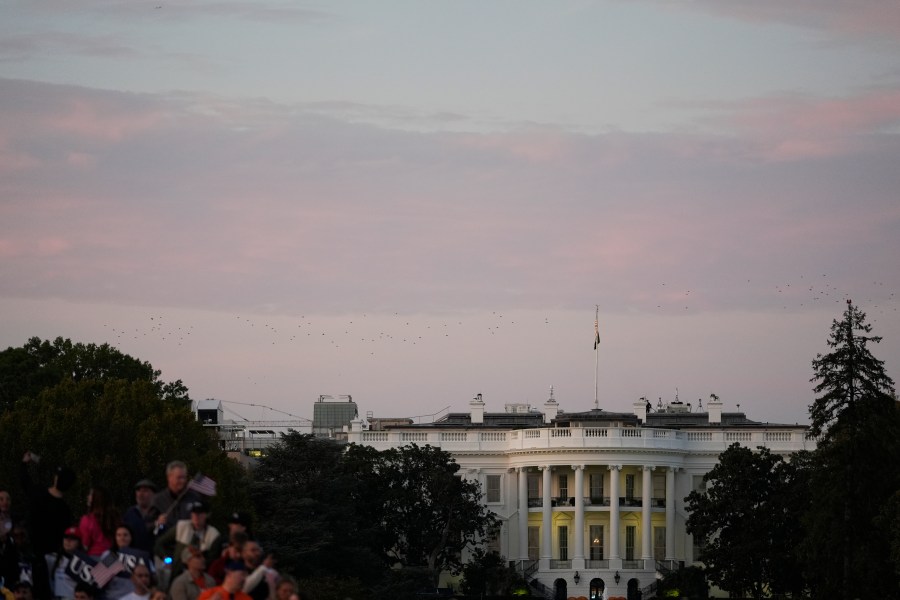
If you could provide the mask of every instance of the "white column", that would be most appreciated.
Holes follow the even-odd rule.
[[[653,467],[649,466],[643,466],[642,489],[642,524],[641,557],[643,560],[652,559],[651,534],[651,489],[652,485],[651,474]]]
[[[540,569],[545,570],[550,568],[550,561],[552,557],[552,529],[551,494],[551,470],[550,466],[546,465],[541,467],[543,472],[542,485],[542,521],[541,542]]]
[[[527,479],[528,475],[527,468],[523,467],[517,468],[518,478],[518,496],[519,518],[519,559],[525,562],[528,558],[528,498]]]
[[[669,467],[666,471],[666,539],[665,560],[671,560],[675,559],[675,497],[675,467]]]
[[[611,561],[615,561],[620,561],[619,536],[620,519],[619,502],[619,478],[621,465],[609,465],[608,468],[610,472],[610,548],[609,557]],[[611,568],[615,565],[611,562],[610,566]]]
[[[573,465],[572,468],[575,473],[575,535],[574,539],[575,549],[572,565],[574,569],[585,569],[585,557],[584,530],[585,526],[584,511],[584,465]]]

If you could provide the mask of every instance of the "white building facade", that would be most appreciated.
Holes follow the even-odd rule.
[[[520,568],[531,586],[549,597],[603,597],[650,598],[657,578],[672,568],[695,563],[698,551],[686,529],[687,514],[684,499],[692,490],[703,487],[702,477],[716,464],[719,454],[734,442],[752,448],[763,446],[782,456],[815,448],[805,426],[752,422],[741,413],[722,413],[722,404],[715,399],[707,404],[707,412],[692,412],[678,401],[653,412],[645,400],[635,403],[631,414],[595,410],[579,413],[562,413],[552,395],[541,413],[515,404],[502,413],[486,413],[480,396],[471,401],[469,413],[450,414],[433,424],[398,426],[371,432],[361,420],[352,422],[347,441],[383,449],[411,444],[436,446],[450,453],[460,466],[462,476],[480,481],[486,506],[503,522],[499,537],[486,543]]]

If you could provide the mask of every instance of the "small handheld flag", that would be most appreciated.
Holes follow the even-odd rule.
[[[216,496],[216,485],[215,481],[199,472],[188,484],[188,488],[207,496]]]

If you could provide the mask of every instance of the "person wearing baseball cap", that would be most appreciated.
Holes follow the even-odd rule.
[[[137,482],[134,487],[135,498],[136,504],[128,508],[123,516],[123,522],[128,526],[132,533],[132,541],[131,546],[149,553],[153,551],[155,523],[158,515],[151,505],[158,487],[150,480],[145,478]]]

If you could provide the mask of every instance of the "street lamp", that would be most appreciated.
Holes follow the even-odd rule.
[[[620,581],[621,577],[619,572],[617,570],[614,575],[614,579],[616,584],[618,585]]]
[[[573,577],[574,582],[576,585],[578,584],[580,580],[580,576],[577,570],[576,571]]]

